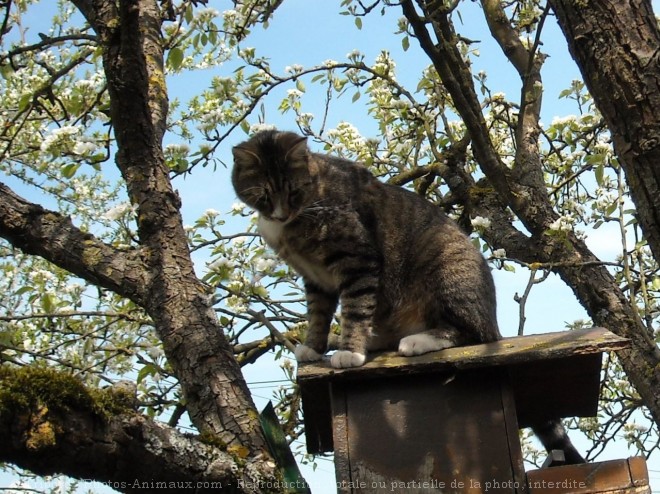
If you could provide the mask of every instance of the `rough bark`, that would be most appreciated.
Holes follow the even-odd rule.
[[[204,437],[211,437],[246,461],[257,460],[260,478],[265,481],[275,479],[273,464],[262,459],[269,457],[257,413],[239,366],[210,305],[210,298],[194,271],[180,212],[180,200],[170,181],[162,150],[168,106],[164,72],[161,14],[157,0],[74,0],[98,36],[110,96],[111,117],[117,145],[116,163],[126,183],[131,203],[137,206],[139,247],[133,252],[117,251],[75,228],[68,219],[29,203],[12,194],[4,187],[0,188],[0,234],[25,252],[37,254],[93,283],[97,283],[131,299],[146,310],[153,320],[167,357],[179,380],[191,421]],[[51,455],[52,470],[76,476],[77,472],[72,455]],[[100,454],[85,477],[113,480]],[[117,457],[131,454],[131,448],[137,448],[139,433],[133,442],[115,441]],[[0,441],[5,461],[19,462],[18,451],[8,449],[8,442]],[[128,424],[121,421],[113,426],[123,435]],[[179,468],[191,472],[200,466],[181,464]],[[142,419],[132,418],[130,424],[146,424]],[[213,463],[208,463],[203,470],[213,471]],[[150,463],[161,462],[155,453]]]
[[[178,492],[192,488],[196,492],[217,492],[221,489],[228,492],[252,492],[243,486],[258,484],[259,472],[273,469],[267,456],[243,461],[221,449],[140,415],[119,401],[131,399],[122,391],[108,390],[96,393],[96,398],[72,377],[52,371],[24,370],[2,374],[0,382],[0,461],[9,461],[40,475],[49,475],[65,472],[71,476],[103,482],[121,492],[163,492],[163,488],[170,488],[170,492]],[[102,397],[115,408],[114,413],[107,413],[99,403]],[[23,386],[17,386],[17,379]]]
[[[93,235],[82,231],[75,227],[69,218],[29,202],[13,193],[8,187],[0,182],[0,236],[6,239],[15,247],[28,254],[38,255],[86,280],[113,291],[132,300],[141,305],[147,299],[144,287],[150,285],[149,277],[138,251],[121,251],[96,239]]]
[[[94,2],[81,0],[74,2],[85,15],[99,37],[103,54],[103,62],[111,100],[111,113],[118,149],[116,162],[125,180],[131,202],[138,207],[138,232],[147,270],[151,278],[145,308],[154,321],[169,361],[175,370],[185,394],[191,420],[202,433],[218,434],[225,444],[245,447],[253,456],[264,452],[265,444],[251,397],[232,352],[210,306],[203,286],[195,275],[180,212],[180,199],[172,187],[162,151],[162,138],[165,131],[168,105],[165,81],[160,9],[156,0],[122,1],[118,3],[98,0]]]
[[[570,287],[595,323],[631,340],[632,348],[618,353],[625,371],[656,421],[660,426],[660,353],[652,337],[610,273],[581,240],[570,233],[562,237],[547,235],[548,227],[557,217],[548,196],[542,172],[538,148],[538,123],[540,104],[540,73],[541,59],[532,52],[525,58],[522,47],[505,25],[499,1],[482,0],[482,4],[491,32],[520,74],[522,83],[521,114],[516,131],[517,151],[514,167],[509,168],[502,163],[491,140],[470,75],[470,70],[458,51],[450,10],[435,2],[420,1],[417,8],[411,0],[404,0],[401,5],[418,41],[433,63],[458,112],[465,123],[471,142],[473,154],[487,178],[477,183],[455,166],[445,168],[443,176],[452,190],[473,213],[491,219],[491,226],[484,235],[492,246],[505,249],[508,256],[531,264],[538,263],[560,275]],[[511,210],[532,235],[523,234],[512,225]]]
[[[611,133],[619,161],[625,172],[641,228],[656,259],[660,259],[660,133],[660,33],[651,0],[549,0],[567,41],[569,49],[579,68],[586,84]]]

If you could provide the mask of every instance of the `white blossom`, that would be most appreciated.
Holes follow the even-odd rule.
[[[285,67],[285,72],[288,73],[293,74],[297,74],[301,73],[304,69],[303,65],[295,64],[294,65],[288,66]]]
[[[635,422],[631,422],[633,423],[628,423],[624,425],[625,430],[630,433],[643,433],[648,431],[648,427],[642,424],[639,424]]]
[[[302,92],[297,89],[292,88],[287,90],[287,95],[289,99],[296,99],[301,97],[302,96]]]
[[[351,60],[355,60],[359,59],[364,58],[364,56],[359,50],[355,49],[354,49],[346,55],[347,58]]]
[[[506,257],[506,250],[504,249],[497,249],[492,252],[492,256],[497,259],[502,259]]]
[[[212,262],[207,264],[208,269],[212,271],[217,271],[223,268],[233,268],[234,266],[233,262],[229,259],[225,257],[221,257]]]
[[[240,202],[234,202],[231,207],[231,213],[234,214],[242,214],[246,206],[244,203]]]
[[[250,135],[255,134],[263,131],[270,130],[276,130],[276,126],[272,124],[258,123],[251,125],[249,132]]]
[[[134,207],[129,203],[125,202],[117,205],[104,213],[102,217],[107,220],[117,220],[121,219],[124,215],[130,211],[134,211]]]
[[[558,126],[562,127],[568,125],[577,121],[578,117],[575,115],[566,115],[568,116],[560,117],[554,117],[551,123],[552,126]]]
[[[164,147],[164,151],[167,153],[176,154],[188,154],[190,149],[188,145],[183,143],[178,143],[174,144],[168,144]]]
[[[489,228],[491,224],[491,220],[490,219],[479,216],[477,216],[471,220],[471,225],[476,228],[485,229]]]
[[[269,273],[277,264],[277,260],[270,258],[260,258],[255,265],[255,270],[262,273]]]
[[[240,235],[242,236],[238,236],[232,239],[231,242],[233,246],[239,247],[243,246],[246,242],[247,241],[247,237]]]
[[[97,150],[98,146],[92,142],[87,141],[85,142],[78,142],[74,145],[73,149],[73,153],[77,155],[86,155],[91,154]]]
[[[248,309],[248,306],[243,299],[237,296],[231,295],[233,296],[228,297],[226,302],[228,307],[239,313],[244,312]]]
[[[575,220],[572,216],[567,215],[563,215],[558,218],[554,222],[549,225],[549,229],[555,231],[571,231],[573,227]]]
[[[69,138],[80,133],[80,128],[73,126],[62,126],[51,131],[50,135],[46,136],[41,143],[40,148],[43,152],[47,151],[62,140],[68,137]]]

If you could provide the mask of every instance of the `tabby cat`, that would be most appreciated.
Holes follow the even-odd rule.
[[[319,360],[327,350],[330,326],[338,305],[340,310],[341,333],[338,350],[331,356],[331,365],[336,368],[362,366],[369,350],[397,349],[401,355],[410,356],[455,346],[495,341],[501,338],[496,319],[496,303],[494,282],[486,261],[458,226],[435,206],[413,192],[378,181],[364,166],[344,159],[309,152],[305,138],[294,133],[270,130],[261,132],[233,148],[234,163],[232,182],[239,198],[259,212],[258,229],[265,242],[303,277],[307,300],[309,327],[304,345],[298,345],[295,353],[298,361]],[[583,462],[558,421],[534,428],[547,448],[564,449],[569,462]]]

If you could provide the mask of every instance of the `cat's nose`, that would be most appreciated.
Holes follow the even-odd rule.
[[[277,205],[274,210],[271,216],[272,219],[278,221],[282,222],[286,222],[288,220],[290,216],[290,212],[287,208],[283,208],[279,205]]]
[[[274,220],[281,222],[285,222],[288,220],[289,216],[286,214],[275,214],[275,213],[270,217]]]
[[[288,207],[284,207],[283,208],[281,204],[277,204],[270,217],[276,221],[280,221],[284,224],[291,216],[291,211]]]

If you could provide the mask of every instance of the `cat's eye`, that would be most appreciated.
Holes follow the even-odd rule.
[[[272,204],[271,200],[268,195],[264,194],[257,198],[255,202],[255,206],[258,210],[263,211],[267,211],[272,209]]]
[[[296,189],[289,192],[289,205],[292,206],[298,206],[301,202],[303,199],[304,194],[302,190],[298,189]]]

